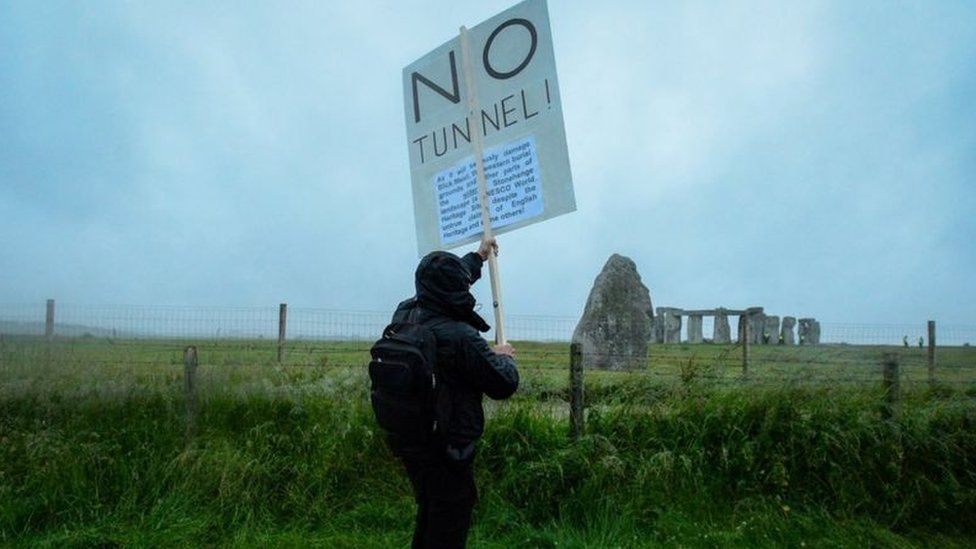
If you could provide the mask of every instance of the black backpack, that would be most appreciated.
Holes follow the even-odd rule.
[[[436,394],[438,381],[435,373],[437,342],[431,326],[412,321],[415,311],[404,321],[391,323],[384,330],[381,338],[375,342],[370,351],[372,359],[369,364],[369,374],[371,382],[371,401],[373,410],[380,427],[388,433],[393,441],[402,444],[423,444],[429,442],[437,430],[437,419],[435,411]]]

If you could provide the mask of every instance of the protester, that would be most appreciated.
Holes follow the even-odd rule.
[[[412,485],[417,505],[413,547],[464,547],[477,494],[473,473],[476,444],[484,429],[483,395],[495,399],[507,399],[517,390],[519,379],[513,346],[506,344],[496,345],[491,349],[479,332],[486,332],[491,328],[475,311],[475,299],[468,290],[480,278],[482,265],[489,255],[498,251],[497,241],[493,238],[482,242],[477,252],[460,257],[445,251],[431,252],[420,261],[415,274],[416,295],[398,305],[392,322],[410,321],[429,326],[436,337],[436,427],[434,436],[429,441],[389,440],[394,454],[402,461]]]

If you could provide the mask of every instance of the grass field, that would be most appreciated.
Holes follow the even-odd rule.
[[[489,421],[476,464],[481,497],[470,543],[475,547],[786,546],[973,546],[976,542],[976,356],[970,348],[939,349],[938,385],[929,386],[924,350],[857,346],[753,347],[749,373],[743,374],[739,347],[698,345],[652,346],[646,366],[631,372],[586,372],[587,432],[577,443],[567,438],[567,344],[518,343],[523,384],[512,401],[488,404]],[[402,547],[409,541],[413,507],[407,481],[383,444],[369,410],[364,366],[368,342],[290,342],[284,365],[277,365],[273,341],[199,340],[198,413],[195,436],[187,438],[181,342],[69,339],[52,342],[10,337],[0,341],[0,545],[92,546],[241,545],[245,546]],[[888,351],[900,354],[902,390],[899,412],[894,421],[881,420],[880,357]]]

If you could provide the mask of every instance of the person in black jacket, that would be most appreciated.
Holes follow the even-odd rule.
[[[437,433],[430,442],[416,443],[391,441],[392,450],[404,465],[418,504],[412,548],[441,547],[447,548],[464,547],[477,494],[473,473],[476,440],[484,433],[483,395],[496,399],[507,399],[517,390],[519,379],[512,346],[504,344],[490,348],[480,334],[491,328],[475,311],[475,299],[468,290],[480,278],[482,265],[490,253],[497,253],[497,243],[493,238],[482,242],[477,253],[472,252],[462,257],[443,251],[431,252],[420,261],[415,274],[416,296],[399,303],[392,322],[403,322],[410,315],[413,321],[430,326],[437,340],[435,375],[437,380],[436,404]]]

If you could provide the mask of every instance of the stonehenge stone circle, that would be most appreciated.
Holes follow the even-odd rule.
[[[582,344],[583,366],[617,370],[644,364],[647,354],[647,346],[652,334],[653,310],[649,291],[642,282],[635,264],[631,259],[614,253],[608,260],[595,281],[587,301],[584,312],[573,334],[573,341]]]

